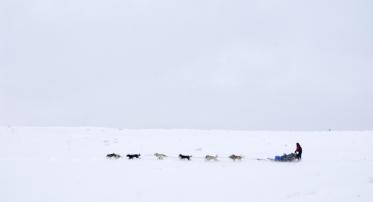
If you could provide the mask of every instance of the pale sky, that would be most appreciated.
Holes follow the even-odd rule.
[[[360,130],[373,129],[373,1],[363,0],[168,0],[0,0],[0,125],[35,126],[88,126],[134,128],[184,128],[209,129],[288,130],[308,130],[345,129]]]

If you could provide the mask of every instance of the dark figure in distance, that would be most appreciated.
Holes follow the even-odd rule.
[[[294,153],[295,153],[296,157],[295,158],[299,160],[301,160],[302,154],[302,148],[299,143],[296,143],[296,149]]]

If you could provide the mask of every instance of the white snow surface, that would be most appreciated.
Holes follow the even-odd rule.
[[[0,202],[152,202],[207,202],[290,201],[336,201],[341,202],[362,201],[373,202],[373,131],[317,131],[313,132],[237,131],[209,130],[134,130],[86,127],[74,128],[50,127],[0,127]],[[295,142],[301,143],[303,150],[303,160],[295,163],[282,163],[256,159],[271,157],[295,151]],[[124,156],[129,153],[142,153],[142,158],[138,160],[130,160],[123,158],[116,160],[106,160],[106,154],[114,152]],[[203,158],[206,154],[219,155],[220,160],[216,162],[206,162]],[[231,154],[241,154],[245,157],[242,161],[234,162],[226,157]],[[179,153],[193,155],[192,161],[183,161],[176,158]],[[171,156],[164,160],[158,160],[152,155],[156,152]]]

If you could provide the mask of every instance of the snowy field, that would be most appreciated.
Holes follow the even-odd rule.
[[[0,202],[171,202],[218,202],[303,201],[330,201],[341,202],[364,201],[369,202],[373,201],[373,132],[365,131],[327,132],[270,132],[206,130],[133,130],[98,128],[44,128],[0,127]],[[255,160],[295,151],[295,142],[300,142],[303,147],[303,161],[295,163],[283,163]],[[124,158],[116,160],[107,160],[105,155],[114,152],[123,155],[130,153],[142,153],[141,160],[128,160]],[[220,162],[207,162],[202,158],[207,154],[219,154]],[[234,153],[246,156],[241,162],[234,162],[226,157]],[[191,161],[182,161],[176,158],[179,153],[194,155]],[[153,156],[154,152],[165,153],[171,157],[161,161]]]

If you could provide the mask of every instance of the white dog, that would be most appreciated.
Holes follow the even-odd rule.
[[[159,159],[157,160],[162,160],[167,157],[167,155],[158,153],[155,153],[154,156],[155,156]]]
[[[214,161],[218,161],[218,155],[213,156],[211,155],[206,155],[205,158],[207,161],[214,160]]]

